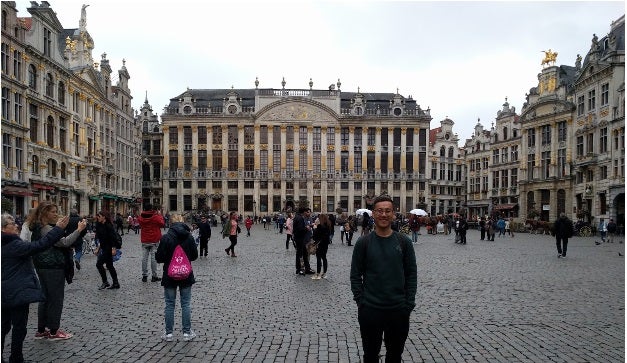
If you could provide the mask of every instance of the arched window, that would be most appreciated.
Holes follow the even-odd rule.
[[[442,157],[446,156],[446,150],[445,146],[441,146],[440,151],[440,156]]]
[[[37,70],[35,66],[36,65],[30,64],[28,70],[28,80],[29,88],[30,88],[36,91],[37,89]]]
[[[503,140],[507,140],[508,138],[508,129],[509,128],[505,127],[503,129]]]
[[[54,81],[53,77],[51,73],[49,73],[46,75],[45,86],[45,95],[48,97],[52,98],[54,93]]]
[[[60,171],[60,175],[61,179],[65,179],[67,178],[66,173],[66,165],[65,163],[61,163]]]
[[[38,156],[34,155],[32,157],[32,163],[31,172],[34,174],[38,175],[39,173],[39,160]]]
[[[146,132],[147,134],[148,130],[148,123],[149,122],[145,121],[143,123],[143,132]]]
[[[59,82],[57,87],[58,89],[57,93],[58,99],[59,104],[64,105],[65,105],[65,86],[63,82]]]
[[[454,156],[454,148],[452,147],[450,147],[448,151],[448,156],[449,158],[453,158]]]
[[[52,116],[48,116],[46,124],[46,140],[49,147],[54,147],[54,135],[55,131],[54,124],[54,120]]]

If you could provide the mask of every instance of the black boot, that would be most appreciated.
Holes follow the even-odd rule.
[[[109,287],[107,288],[110,289],[119,289],[120,287],[119,283],[116,281],[114,281],[112,285]]]
[[[110,284],[106,281],[101,284],[101,286],[97,289],[101,290],[106,289],[110,287]]]

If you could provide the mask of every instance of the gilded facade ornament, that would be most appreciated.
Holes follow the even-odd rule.
[[[294,150],[294,145],[292,144],[286,144],[286,150]]]
[[[213,144],[212,146],[212,150],[221,150],[222,148],[222,146],[220,145]]]
[[[260,144],[260,150],[268,150],[268,144]]]
[[[300,150],[302,151],[306,151],[307,149],[307,145],[303,144],[300,145]]]
[[[333,145],[327,145],[327,151],[335,151],[335,146]]]
[[[555,64],[558,53],[557,52],[553,52],[550,48],[548,51],[541,51],[544,52],[545,56],[541,63],[542,66],[549,65],[553,65]]]
[[[169,144],[168,147],[169,150],[178,150],[178,144]]]
[[[348,145],[342,145],[341,147],[341,151],[348,151]]]
[[[367,151],[370,152],[374,152],[376,149],[377,148],[373,145],[369,145],[367,148]]]
[[[407,128],[403,127],[405,128],[401,128],[401,133],[402,135],[406,135],[407,131]]]

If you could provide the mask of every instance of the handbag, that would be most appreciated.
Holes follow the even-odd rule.
[[[317,249],[319,242],[315,242],[311,241],[306,244],[306,249],[308,254],[313,255],[315,255],[317,251]]]

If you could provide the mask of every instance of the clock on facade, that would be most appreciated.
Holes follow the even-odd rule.
[[[229,105],[227,110],[229,114],[233,114],[237,113],[237,106],[235,105]]]
[[[393,113],[396,116],[400,116],[402,112],[401,108],[394,108]]]
[[[191,106],[187,105],[188,106],[184,106],[183,110],[184,114],[190,114],[192,110]]]

